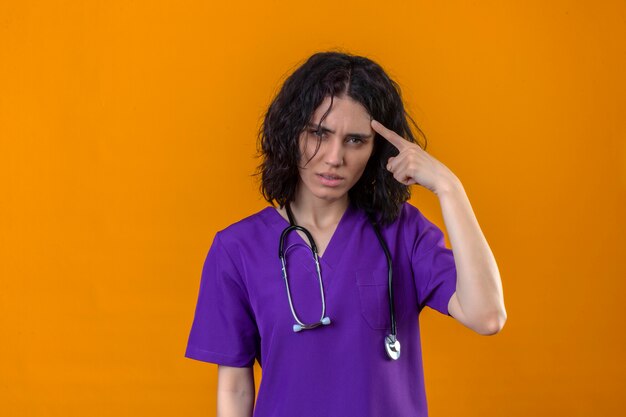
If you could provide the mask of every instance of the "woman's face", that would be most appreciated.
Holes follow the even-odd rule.
[[[314,113],[309,124],[300,137],[300,147],[302,155],[299,165],[300,180],[299,185],[299,194],[310,193],[312,197],[328,201],[336,200],[342,198],[360,178],[372,153],[375,133],[370,123],[370,116],[361,104],[346,96],[334,96],[332,110],[326,115],[318,133],[317,127],[322,116],[328,109],[330,105],[330,96],[327,96]],[[317,135],[321,135],[321,140],[319,150],[311,160],[307,163],[315,151],[318,139]]]

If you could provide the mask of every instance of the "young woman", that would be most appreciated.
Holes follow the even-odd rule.
[[[430,155],[417,142],[407,122],[408,115],[403,106],[400,89],[378,64],[367,58],[339,52],[315,53],[287,79],[268,109],[260,133],[260,190],[271,205],[217,232],[204,264],[196,308],[185,357],[218,364],[218,416],[290,417],[323,416],[427,416],[418,315],[426,305],[453,318],[482,335],[497,334],[507,319],[497,264],[484,237],[459,179],[444,165]],[[446,248],[442,231],[408,201],[410,184],[422,185],[438,196],[453,249]],[[256,359],[263,369],[257,402],[252,367]]]

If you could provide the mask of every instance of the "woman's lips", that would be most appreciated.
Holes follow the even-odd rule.
[[[322,184],[327,186],[331,186],[331,187],[339,185],[343,180],[343,178],[336,178],[326,177],[320,174],[317,174],[318,178],[319,177]]]

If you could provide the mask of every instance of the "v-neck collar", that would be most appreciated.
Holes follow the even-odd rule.
[[[323,256],[319,256],[319,260],[333,271],[340,262],[341,253],[340,248],[344,247],[350,231],[358,210],[350,201],[348,206],[336,227],[324,251]],[[270,206],[265,209],[273,212],[272,221],[280,233],[291,224],[277,211],[275,207]],[[289,233],[296,235],[300,242],[310,247],[308,240],[303,239],[295,230]]]

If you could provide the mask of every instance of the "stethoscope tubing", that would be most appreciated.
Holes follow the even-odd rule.
[[[282,265],[282,273],[286,286],[290,308],[295,319],[300,327],[293,327],[297,331],[315,328],[323,324],[325,317],[325,298],[319,263],[319,259],[316,246],[313,238],[309,231],[302,226],[294,225],[293,224],[284,229],[281,235],[279,247],[279,255]],[[311,246],[316,266],[316,269],[320,286],[320,292],[322,304],[322,314],[320,318],[320,322],[312,324],[306,324],[300,320],[295,311],[290,291],[286,268],[284,245],[284,241],[287,234],[293,230],[300,230],[305,233]],[[327,324],[330,323],[329,319]]]
[[[395,315],[394,295],[392,281],[393,283],[392,270],[392,258],[389,250],[387,245],[382,236],[377,223],[372,214],[368,212],[367,214],[370,221],[375,231],[377,237],[382,247],[386,257],[388,269],[388,283],[389,305],[390,322],[391,330],[391,334],[394,338],[397,337]]]
[[[317,247],[311,233],[305,228],[296,224],[289,203],[286,203],[286,210],[289,218],[290,224],[281,234],[279,245],[279,256],[282,266],[282,274],[286,284],[287,293],[291,311],[298,324],[293,326],[295,331],[299,331],[303,329],[311,329],[330,322],[329,318],[325,317],[325,301],[323,285],[320,268]],[[284,242],[287,234],[294,230],[300,230],[307,236],[315,262],[320,286],[320,293],[322,301],[322,315],[319,323],[307,324],[303,323],[296,314],[291,297],[287,275],[285,257]],[[397,330],[395,316],[395,308],[393,288],[392,259],[389,249],[380,231],[378,223],[375,219],[373,213],[368,211],[367,216],[374,229],[375,233],[384,252],[386,258],[388,270],[388,285],[389,307],[391,333],[389,336],[391,344],[397,342]]]

